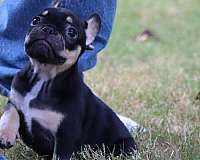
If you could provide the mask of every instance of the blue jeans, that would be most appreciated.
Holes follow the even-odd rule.
[[[6,160],[6,158],[4,156],[0,155],[0,160]]]
[[[0,94],[8,97],[12,79],[15,74],[27,63],[28,59],[24,51],[24,41],[25,35],[28,29],[33,16],[37,15],[40,11],[47,7],[49,7],[53,0],[0,0]],[[95,66],[96,64],[97,53],[101,51],[106,45],[111,33],[112,29],[113,20],[115,15],[116,7],[116,0],[62,0],[61,6],[73,11],[84,20],[88,18],[91,14],[96,13],[100,15],[102,22],[101,30],[93,44],[95,48],[91,51],[87,51],[80,57],[79,62],[79,67],[80,71],[84,71],[89,69]]]

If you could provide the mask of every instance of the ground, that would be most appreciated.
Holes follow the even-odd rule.
[[[200,25],[199,16],[200,18],[199,0],[170,0],[166,1],[162,0],[125,0],[118,0],[118,5],[117,16],[114,27],[112,36],[107,48],[99,54],[97,66],[93,69],[84,74],[87,82],[95,92],[117,112],[132,118],[149,130],[145,133],[138,133],[135,138],[139,146],[139,152],[134,159],[141,160],[196,160],[200,159],[200,100],[194,100],[200,89],[200,34],[199,29]],[[39,160],[37,156],[19,141],[18,145],[9,151],[0,151],[5,154],[12,160]],[[146,29],[150,29],[155,35],[155,38],[150,39],[145,42],[136,42],[135,39],[138,34]],[[88,149],[82,153],[88,159],[96,159],[100,160],[104,159],[102,154],[94,153],[90,156]],[[1,97],[1,107],[5,103],[5,99]],[[124,158],[120,157],[115,160],[120,160]]]

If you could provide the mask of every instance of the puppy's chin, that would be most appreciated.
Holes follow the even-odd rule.
[[[82,49],[81,46],[77,46],[76,49],[69,51],[71,50],[66,49],[60,52],[60,56],[65,59],[65,62],[61,64],[56,63],[58,64],[43,63],[39,62],[38,60],[34,58],[30,58],[30,61],[33,66],[34,70],[34,73],[37,73],[40,79],[45,80],[45,81],[51,79],[55,78],[59,73],[66,71],[72,67],[74,64],[75,66],[77,61],[78,63],[78,59],[80,55]]]
[[[28,56],[36,60],[41,63],[50,64],[59,65],[65,63],[66,59],[60,56],[55,52],[53,48],[49,42],[45,40],[41,40],[39,39],[40,40],[35,40],[32,42],[26,45],[25,49]]]

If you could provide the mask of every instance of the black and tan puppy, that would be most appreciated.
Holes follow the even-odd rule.
[[[30,59],[30,64],[16,75],[12,84],[10,96],[5,111],[2,116],[0,122],[0,148],[10,148],[14,144],[18,131],[23,141],[40,155],[47,155],[50,160],[53,156],[60,160],[69,160],[73,152],[79,152],[84,145],[89,145],[94,149],[97,145],[100,149],[104,145],[107,151],[114,151],[115,155],[123,153],[130,153],[137,148],[134,141],[127,129],[112,110],[103,102],[99,98],[95,96],[83,81],[82,75],[78,70],[77,62],[79,57],[90,45],[94,40],[100,28],[100,18],[96,15],[91,16],[87,21],[82,21],[74,14],[68,10],[61,8],[48,8],[42,13],[34,18],[32,22],[30,32],[26,35],[25,46],[26,52]]]

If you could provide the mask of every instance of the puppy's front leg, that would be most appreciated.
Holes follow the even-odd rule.
[[[70,160],[71,156],[72,156],[73,152],[75,152],[77,148],[76,148],[80,139],[81,135],[81,129],[80,120],[74,119],[70,117],[68,118],[70,119],[69,122],[67,118],[63,121],[58,130],[57,135],[56,133],[55,144],[53,160]],[[72,115],[74,115],[73,113]]]
[[[73,152],[74,143],[73,140],[74,142],[73,135],[71,139],[70,137],[65,137],[63,133],[63,136],[56,137],[55,142],[53,159],[51,160],[70,160],[71,156]]]
[[[8,101],[8,102],[5,107],[5,110],[0,120],[0,148],[4,149],[5,148],[9,148],[13,146],[15,142],[17,134],[19,129],[20,123],[19,115],[16,109],[13,104]]]

